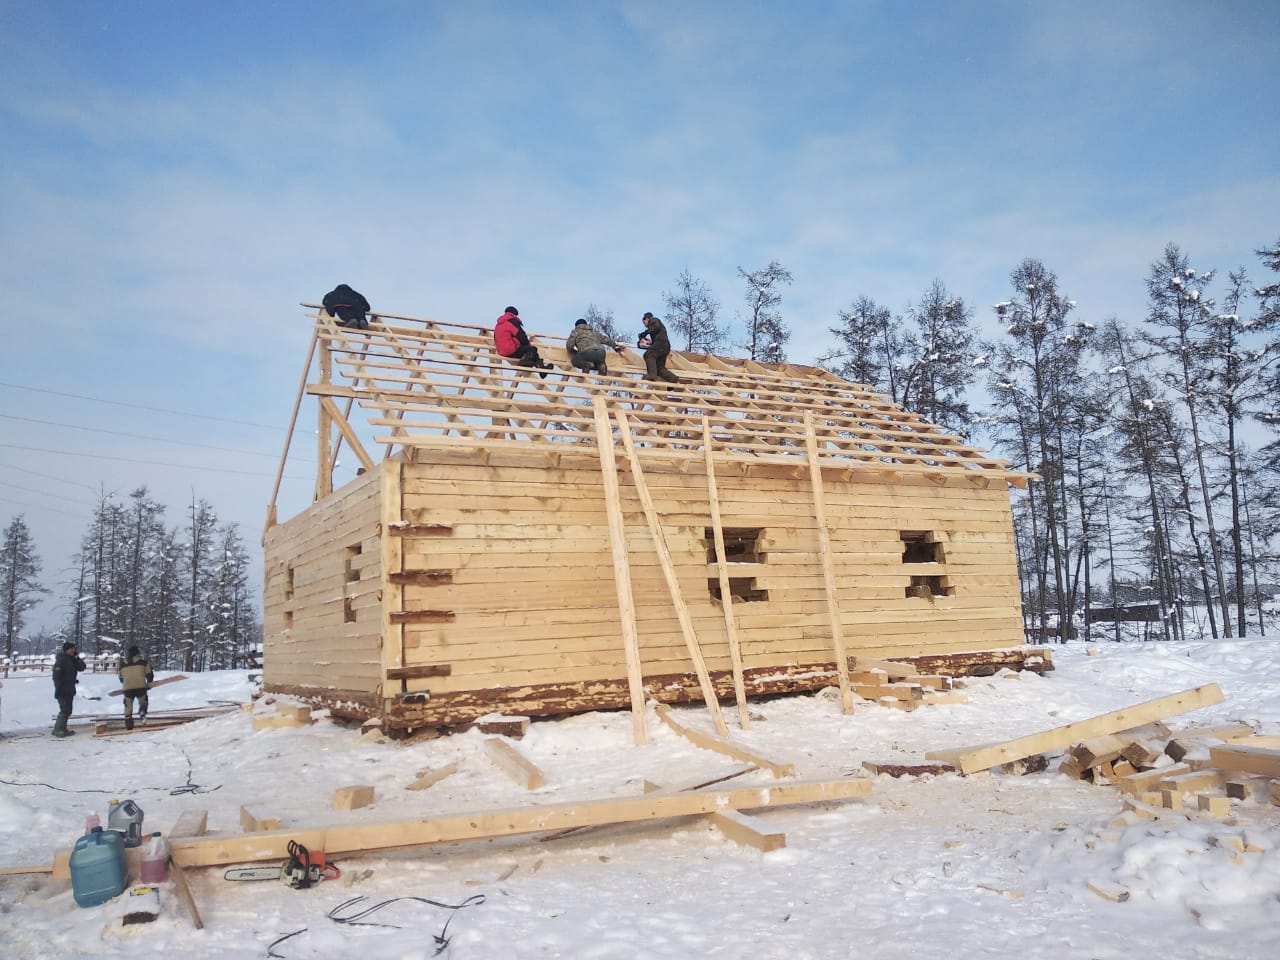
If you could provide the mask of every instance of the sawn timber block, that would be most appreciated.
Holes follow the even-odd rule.
[[[539,789],[545,785],[545,775],[535,764],[516,750],[509,742],[497,737],[491,737],[485,741],[485,748],[500,769],[529,790]]]
[[[342,810],[352,810],[371,805],[375,798],[375,788],[371,785],[352,785],[335,790],[332,802],[333,809]]]
[[[1223,746],[1214,746],[1210,748],[1210,763],[1214,766],[1226,771],[1236,773],[1248,773],[1271,777],[1280,777],[1280,749],[1275,749],[1230,744]]]
[[[522,739],[529,729],[531,721],[528,716],[505,716],[493,714],[482,717],[476,722],[477,729],[483,734],[505,736],[515,739]]]
[[[242,805],[240,809],[240,822],[242,830],[246,833],[277,830],[281,828],[281,818],[265,814],[260,810],[256,812],[252,811],[246,806]]]

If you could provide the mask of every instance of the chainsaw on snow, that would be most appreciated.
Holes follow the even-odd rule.
[[[287,848],[289,856],[279,867],[233,868],[224,872],[224,879],[236,881],[280,880],[293,889],[304,889],[317,885],[322,881],[336,879],[342,874],[336,865],[324,861],[323,854],[317,855],[317,862],[313,864],[310,852],[301,844],[291,840]]]

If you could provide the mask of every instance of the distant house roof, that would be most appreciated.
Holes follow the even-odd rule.
[[[564,452],[567,445],[595,445],[598,431],[592,399],[605,396],[611,411],[623,411],[637,446],[652,455],[701,460],[708,437],[716,459],[795,466],[807,461],[810,424],[817,458],[824,468],[840,467],[889,475],[920,474],[941,483],[961,477],[982,486],[1001,479],[1023,487],[1029,475],[948,433],[874,391],[813,366],[765,363],[713,355],[673,352],[667,364],[684,383],[645,382],[643,357],[635,348],[608,357],[610,376],[582,373],[568,363],[562,336],[530,333],[531,340],[557,368],[544,378],[495,354],[490,328],[387,314],[378,314],[367,331],[343,328],[316,310],[316,338],[323,348],[320,379],[305,388],[313,396],[354,401],[365,411],[376,442],[394,449],[459,446],[489,449],[514,445]]]

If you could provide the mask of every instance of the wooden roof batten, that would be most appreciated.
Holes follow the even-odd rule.
[[[318,382],[303,378],[299,393],[317,397],[322,435],[336,429],[334,444],[323,448],[316,499],[330,493],[338,446],[345,440],[366,469],[373,463],[348,420],[354,403],[360,406],[370,427],[390,429],[371,438],[385,447],[385,459],[400,454],[412,461],[423,448],[538,448],[553,459],[577,445],[594,453],[599,440],[592,402],[598,395],[625,414],[638,455],[679,461],[702,460],[709,453],[744,470],[755,464],[840,472],[849,479],[862,474],[899,483],[903,475],[921,475],[937,483],[960,482],[983,487],[1000,480],[1022,487],[1031,476],[948,433],[876,392],[820,368],[673,352],[669,365],[681,378],[679,385],[645,381],[642,355],[631,347],[608,357],[609,376],[583,373],[568,363],[563,336],[530,333],[530,339],[556,367],[546,378],[495,354],[489,327],[379,313],[366,331],[340,327],[314,304],[303,304],[316,324],[311,354],[320,353]]]

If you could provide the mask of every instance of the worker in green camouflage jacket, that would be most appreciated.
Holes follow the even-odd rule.
[[[135,698],[137,700],[139,720],[145,722],[148,709],[148,685],[154,681],[154,673],[148,661],[141,656],[139,647],[135,644],[129,648],[127,657],[119,663],[118,674],[123,688],[125,729],[132,729],[134,724],[132,716]]]

